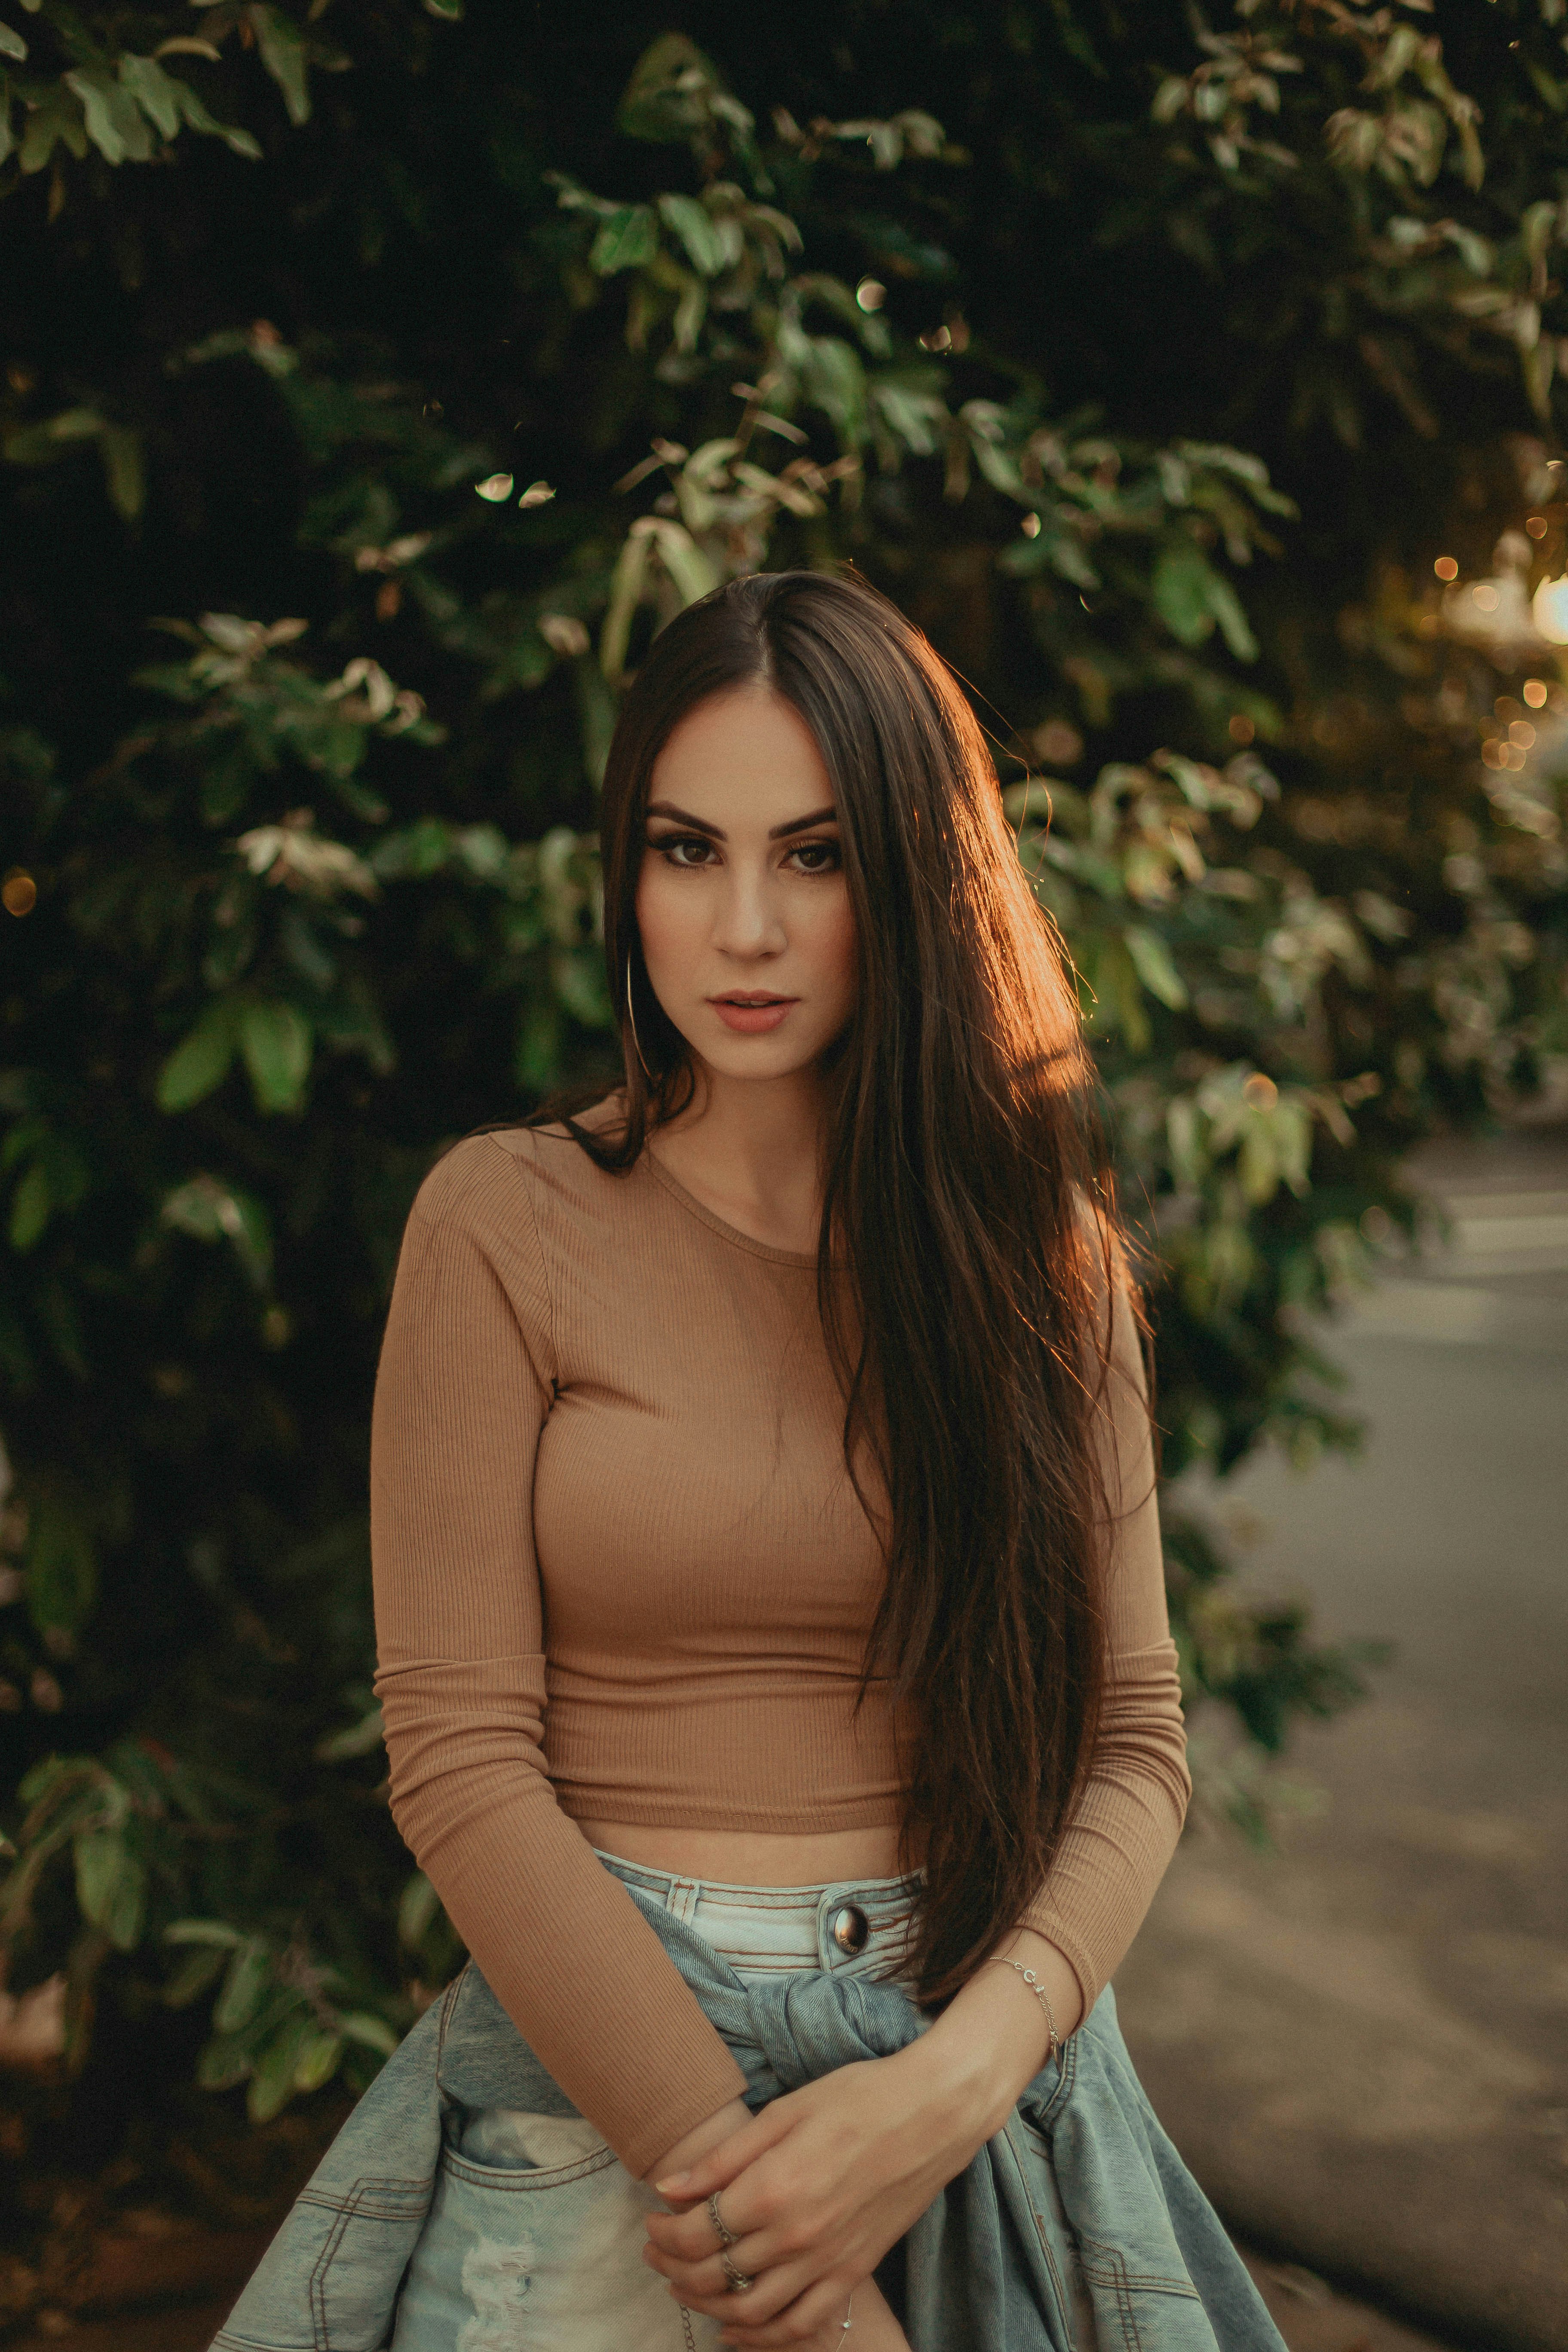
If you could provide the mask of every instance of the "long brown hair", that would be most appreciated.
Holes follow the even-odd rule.
[[[858,943],[858,1008],[833,1061],[817,1272],[821,1316],[845,1396],[845,1459],[888,1558],[885,1592],[867,1647],[865,1675],[887,1675],[917,1724],[904,1825],[905,1854],[923,1837],[926,1882],[912,1961],[921,1999],[937,2000],[966,1979],[1037,1894],[1081,1786],[1098,1723],[1105,1664],[1098,1594],[1110,1517],[1094,1424],[1103,1408],[1112,1214],[1091,1147],[1091,1074],[1062,949],[1021,873],[992,761],[964,694],[928,642],[894,605],[858,579],[800,572],[741,578],[684,611],[656,637],[626,697],[607,761],[602,814],[606,962],[625,1052],[626,1121],[607,1132],[574,1129],[602,1166],[623,1171],[693,1094],[689,1049],[650,989],[634,914],[651,769],[677,722],[710,695],[762,681],[788,700],[810,729],[833,782]],[[870,1459],[883,1492],[871,1492],[858,1465]]]

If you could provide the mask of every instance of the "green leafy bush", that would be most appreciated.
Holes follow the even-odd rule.
[[[852,560],[906,604],[966,675],[991,722],[1023,858],[1074,952],[1158,1322],[1166,1468],[1352,1441],[1312,1325],[1412,1213],[1397,1165],[1433,1121],[1488,1116],[1563,1050],[1565,687],[1522,602],[1531,570],[1563,560],[1551,418],[1564,328],[1551,268],[1568,215],[1541,194],[1564,142],[1559,11],[1500,4],[1455,64],[1418,8],[1258,7],[1196,45],[1173,12],[903,8],[896,43],[872,0],[747,37],[745,103],[689,35],[629,11],[616,122],[570,29],[460,22],[455,1],[311,7],[76,10],[38,0],[9,92],[13,362],[0,415],[11,529],[0,725],[6,788],[0,1351],[10,1464],[0,1536],[0,1706],[16,1856],[0,1906],[13,1990],[65,1974],[67,2069],[87,2066],[102,2003],[140,2047],[193,2057],[178,2018],[211,2019],[195,2073],[263,2119],[339,2074],[354,2088],[455,1962],[452,1934],[389,1824],[370,1670],[363,1451],[379,1323],[408,1199],[443,1140],[616,1064],[599,955],[594,803],[622,678],[670,613],[738,571]],[[1298,1607],[1241,1597],[1203,1529],[1172,1519],[1172,1596],[1189,1684],[1261,1752],[1354,1694],[1362,1658],[1316,1644]],[[1491,575],[1438,589],[1434,551],[1479,575],[1498,529],[1530,517]],[[1243,1771],[1215,1799],[1256,1828],[1259,1801]],[[694,8],[684,21],[727,51],[728,19]]]

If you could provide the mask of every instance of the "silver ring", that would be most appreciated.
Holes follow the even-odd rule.
[[[722,2219],[719,2206],[719,2193],[716,2189],[710,2197],[707,2208],[710,2218],[720,2239],[721,2247],[727,2248],[737,2242],[736,2234],[730,2230]]]
[[[728,2284],[728,2291],[736,2294],[742,2294],[751,2290],[755,2284],[754,2279],[742,2273],[731,2261],[726,2250],[721,2256],[721,2267]]]

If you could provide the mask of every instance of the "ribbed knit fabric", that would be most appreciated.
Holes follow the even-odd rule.
[[[739,2069],[623,1885],[599,1864],[575,1821],[803,1832],[897,1823],[904,1780],[899,1751],[913,1732],[876,1682],[857,1712],[862,1652],[882,1584],[881,1558],[842,1460],[842,1404],[817,1318],[815,1259],[757,1244],[710,1213],[647,1153],[626,1177],[605,1175],[565,1133],[518,1129],[468,1139],[446,1156],[421,1188],[404,1243],[376,1388],[371,1512],[380,1671],[395,1819],[493,1989],[542,2062],[636,2174],[743,2087]],[[1147,1419],[1129,1398],[1119,1471],[1138,1507],[1122,1522],[1107,1594],[1113,1676],[1104,1733],[1084,1801],[1028,1921],[1059,1946],[1091,2002],[1139,1923],[1173,1849],[1186,1796],[1179,1705],[1148,1475]]]

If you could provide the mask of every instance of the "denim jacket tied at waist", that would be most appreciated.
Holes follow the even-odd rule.
[[[1217,2219],[1156,2119],[1130,2062],[1109,1989],[1061,2053],[1027,2085],[1008,2122],[912,2227],[905,2241],[908,2336],[914,2352],[1074,2352],[1068,2231],[1093,2305],[1100,2352],[1285,2352],[1281,2339]],[[443,2118],[455,2109],[509,2108],[568,2117],[577,2113],[522,2040],[472,1963],[420,2020],[361,2100],[287,2218],[212,2347],[214,2352],[381,2352],[391,2337],[402,2275],[429,2210],[443,2150]],[[752,2108],[847,2063],[890,2054],[913,2041],[926,2021],[904,1994],[873,1979],[815,1971],[745,1982],[689,1926],[631,1890],[745,2074]]]

